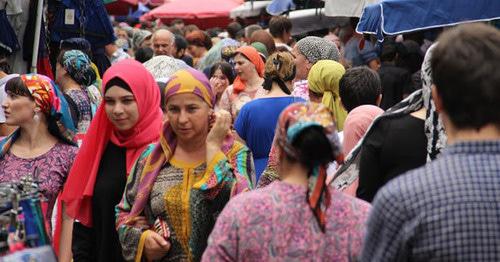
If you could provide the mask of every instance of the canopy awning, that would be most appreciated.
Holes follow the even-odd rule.
[[[325,0],[325,15],[335,17],[335,16],[356,17],[360,17],[364,9],[367,5],[377,3],[382,0]]]
[[[214,27],[225,27],[231,21],[229,15],[230,15],[230,11],[239,6],[243,3],[243,0],[202,0],[204,1],[196,0],[172,0],[154,9],[141,17],[141,19],[150,20],[160,19],[164,22],[169,22],[175,19],[182,19],[187,23],[194,24],[203,29]]]
[[[467,23],[500,19],[500,0],[479,0],[475,1],[465,0],[441,0],[437,1],[419,0],[384,0],[378,4],[366,6],[356,29],[357,33],[376,34],[379,41],[383,41],[383,35],[395,35],[428,29],[455,25],[463,23]]]
[[[231,9],[230,16],[232,18],[242,17],[241,18],[255,17],[260,15],[272,1],[247,1],[241,5],[232,10]]]

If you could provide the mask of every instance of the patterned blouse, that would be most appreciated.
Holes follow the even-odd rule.
[[[8,151],[0,161],[0,183],[15,183],[19,181],[24,177],[33,176],[36,168],[38,176],[33,178],[38,183],[43,195],[48,200],[48,207],[46,215],[47,222],[51,220],[52,211],[58,194],[62,188],[77,152],[77,147],[62,143],[58,143],[47,152],[37,157],[28,159],[18,157]]]
[[[199,261],[206,247],[208,237],[215,223],[217,217],[231,197],[241,192],[252,188],[255,181],[255,176],[251,154],[248,148],[236,142],[226,156],[220,151],[206,167],[206,163],[189,164],[173,159],[161,170],[152,187],[149,203],[145,209],[144,214],[150,225],[159,219],[165,222],[169,228],[171,248],[167,255],[160,261]],[[118,228],[118,232],[125,260],[130,261],[141,261],[145,239],[150,231],[125,225]],[[122,212],[129,212],[137,193],[137,187],[141,172],[144,166],[144,154],[139,160],[135,171],[129,177],[127,184],[124,202],[124,208],[117,207],[118,216]],[[225,183],[221,183],[214,191],[205,191],[197,187],[197,183],[207,176],[213,176],[215,172],[216,176],[225,177]]]
[[[73,101],[77,107],[76,109],[78,112],[78,123],[77,127],[78,133],[85,134],[87,131],[89,126],[92,119],[91,103],[87,93],[82,89],[79,90],[73,89],[66,92],[66,93]]]
[[[309,94],[308,81],[306,80],[302,80],[294,82],[294,88],[291,95],[293,96],[300,97],[307,101],[309,101]]]
[[[325,234],[321,231],[315,218],[306,201],[307,187],[277,181],[265,188],[243,194],[231,200],[220,215],[208,241],[208,246],[203,256],[203,261],[356,261],[361,251],[365,230],[365,225],[370,207],[368,203],[343,194],[337,191],[330,190],[332,202],[326,213],[327,220]]]
[[[246,91],[248,90],[243,91],[238,94],[234,94],[232,85],[227,88],[222,95],[219,103],[218,108],[228,111],[233,116],[233,122],[235,121],[239,112],[244,105],[250,101],[256,98],[262,97],[262,96],[266,95],[267,91],[262,88],[257,89],[252,91]]]

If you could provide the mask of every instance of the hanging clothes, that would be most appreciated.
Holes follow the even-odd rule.
[[[2,33],[0,33],[0,54],[5,53],[9,55],[15,52],[19,49],[19,45],[16,34],[15,33],[7,17],[7,14],[6,9],[2,9],[1,11],[0,9],[0,28],[2,29]]]
[[[23,47],[24,35],[25,31],[28,19],[29,19],[29,12],[30,0],[6,0],[7,6],[6,5],[7,15],[8,19],[16,35],[20,47]],[[12,72],[15,72],[19,74],[24,74],[28,72],[28,63],[23,58],[23,53],[19,51],[12,54],[9,58],[9,63],[11,66]],[[6,1],[4,0],[0,0],[0,1]]]
[[[61,40],[76,37],[83,37],[91,43],[93,54],[92,60],[98,68],[101,76],[111,65],[105,54],[104,47],[109,44],[113,43],[117,39],[114,35],[114,31],[102,0],[63,0],[49,2],[49,13],[53,18],[49,24],[49,29],[51,33],[50,43],[58,46]]]

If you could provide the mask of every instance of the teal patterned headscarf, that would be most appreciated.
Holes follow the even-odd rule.
[[[95,82],[97,76],[92,68],[92,63],[90,59],[86,54],[79,50],[69,50],[64,53],[62,61],[62,66],[68,73],[77,83],[86,87],[90,85]]]

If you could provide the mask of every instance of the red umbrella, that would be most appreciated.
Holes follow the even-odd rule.
[[[202,0],[204,1],[196,0],[171,0],[156,8],[144,15],[141,19],[148,20],[161,19],[165,24],[175,19],[183,19],[188,24],[194,24],[203,29],[214,27],[224,27],[231,22],[230,15],[230,11],[242,4],[244,0]]]
[[[138,4],[138,0],[117,0],[105,5],[107,11],[109,15],[128,15],[129,13],[129,9],[131,8],[135,10]]]

